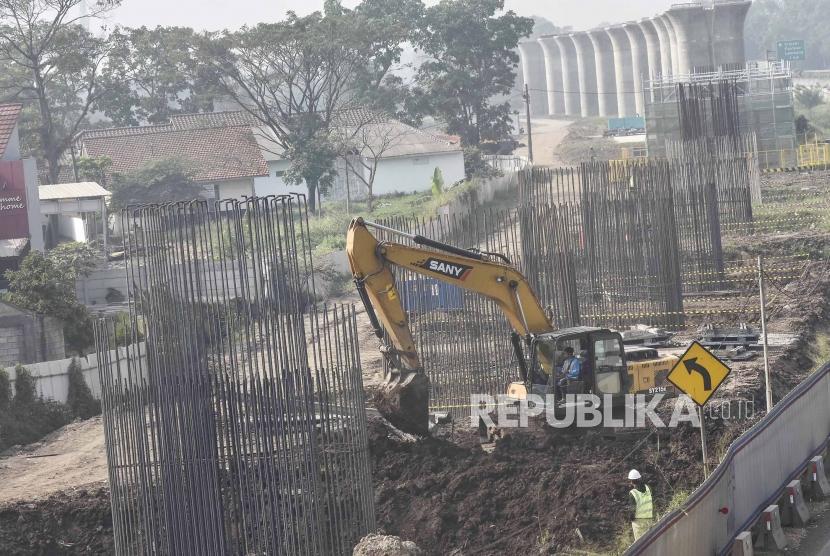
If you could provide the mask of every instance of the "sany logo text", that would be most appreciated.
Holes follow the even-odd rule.
[[[434,258],[429,258],[420,266],[430,271],[441,275],[460,280],[465,280],[472,269],[472,267],[455,263]]]

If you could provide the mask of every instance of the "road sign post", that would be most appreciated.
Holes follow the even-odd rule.
[[[703,408],[730,373],[731,369],[695,340],[675,365],[667,377],[668,381],[692,399],[698,406],[700,421],[702,453],[704,478],[709,474],[705,424]]]

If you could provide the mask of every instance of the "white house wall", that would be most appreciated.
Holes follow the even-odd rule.
[[[69,239],[76,242],[87,242],[85,225],[82,217],[76,216],[60,215],[57,220],[58,222],[58,232],[61,237]]]
[[[268,160],[269,176],[254,178],[254,188],[257,196],[276,195],[284,195],[292,193],[304,193],[307,191],[304,184],[287,184],[282,177],[283,173],[287,170],[290,164],[288,160]]]
[[[427,155],[416,157],[405,157],[384,159],[379,162],[372,191],[375,196],[394,193],[409,193],[417,191],[425,191],[430,189],[435,167],[441,168],[445,187],[465,178],[463,152],[455,152]]]
[[[228,199],[235,198],[241,200],[243,196],[252,196],[254,193],[252,179],[248,178],[237,180],[231,180],[219,183],[218,186],[218,199]]]

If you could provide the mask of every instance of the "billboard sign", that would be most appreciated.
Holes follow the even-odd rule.
[[[28,205],[23,165],[23,161],[18,160],[14,161],[0,161],[0,240],[24,238],[29,238]]]
[[[804,61],[806,58],[805,40],[785,40],[777,42],[778,59],[782,61]]]

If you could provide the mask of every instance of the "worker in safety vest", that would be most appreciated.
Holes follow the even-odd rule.
[[[631,486],[630,495],[633,500],[633,510],[631,513],[631,521],[634,538],[636,540],[642,536],[653,524],[654,517],[654,513],[651,488],[643,482],[641,475],[636,469],[632,469],[628,475]]]

